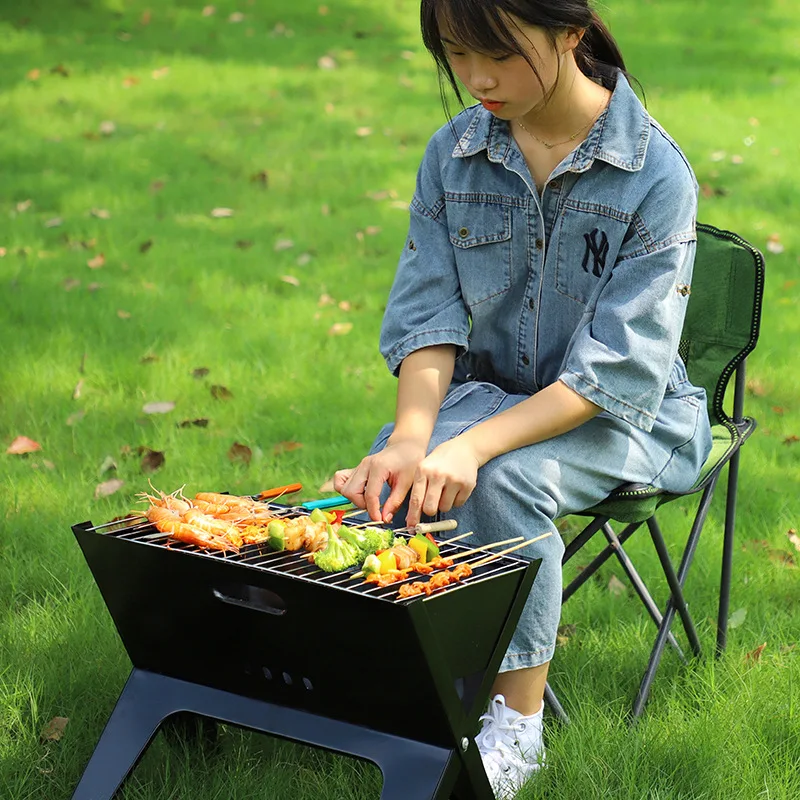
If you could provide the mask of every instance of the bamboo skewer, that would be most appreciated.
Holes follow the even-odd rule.
[[[521,542],[524,538],[523,536],[517,537],[476,548],[461,553],[457,553],[450,557],[453,560],[473,555],[477,553],[484,553],[495,547]],[[518,546],[520,547],[524,546],[527,542]]]
[[[474,563],[470,565],[473,569],[484,565],[524,547],[551,536],[553,532],[549,531],[546,533],[500,552],[492,554],[486,558]]]
[[[468,537],[474,534],[473,530],[468,532],[461,534],[444,541],[439,542],[438,545],[440,548],[446,545],[448,545]]]

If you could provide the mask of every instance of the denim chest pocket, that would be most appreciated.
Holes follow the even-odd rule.
[[[508,206],[490,203],[455,201],[447,199],[447,213],[450,242],[454,248],[456,264],[464,300],[469,308],[503,294],[510,290],[512,265],[512,209]]]
[[[630,228],[630,216],[614,209],[601,207],[594,204],[582,204],[578,206],[564,208],[554,234],[556,244],[555,261],[555,288],[561,294],[583,304],[588,302],[604,277],[607,270],[612,269]]]

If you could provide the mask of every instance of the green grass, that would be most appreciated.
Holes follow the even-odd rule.
[[[42,443],[42,452],[23,457],[0,454],[0,798],[61,800],[71,795],[126,677],[130,665],[69,527],[88,518],[98,523],[130,509],[150,478],[161,488],[224,489],[242,493],[301,480],[310,499],[337,467],[356,463],[393,410],[393,383],[376,350],[381,314],[407,224],[405,210],[425,142],[442,121],[434,72],[418,41],[415,0],[331,0],[325,16],[318,1],[218,3],[212,16],[201,15],[202,3],[34,0],[0,4],[0,322],[0,446],[23,434]],[[554,662],[553,681],[576,724],[548,729],[549,768],[524,791],[524,798],[793,798],[800,795],[797,555],[786,532],[800,526],[797,358],[800,240],[796,225],[800,82],[797,5],[787,0],[717,4],[704,0],[662,3],[609,0],[603,9],[656,116],[682,144],[704,188],[701,219],[736,231],[763,249],[776,233],[785,252],[769,254],[762,338],[749,364],[748,411],[761,422],[743,455],[732,610],[746,610],[723,659],[683,667],[667,653],[644,720],[632,731],[623,720],[649,651],[653,631],[632,597],[609,594],[610,566],[566,607],[563,621],[577,628]],[[155,742],[121,795],[128,800],[274,797],[375,798],[381,777],[373,766],[227,728],[213,753]],[[692,607],[707,641],[713,636],[722,508],[716,503],[690,579]],[[657,580],[657,565],[644,536],[629,547],[645,578]],[[151,477],[142,473],[135,448],[164,451],[166,465]],[[40,731],[54,715],[71,720],[61,741],[40,743]],[[117,494],[95,500],[96,484],[115,475],[126,483]],[[226,454],[235,441],[252,448],[251,465],[231,462]],[[158,417],[141,413],[146,402],[175,401],[175,411]],[[664,528],[687,521],[684,507],[665,508]],[[226,386],[234,397],[214,400],[212,385]],[[349,334],[329,335],[335,323],[353,323]],[[210,420],[206,428],[176,426],[197,417]],[[767,642],[759,662],[747,662],[747,653]],[[118,464],[115,472],[99,474],[107,455]],[[86,263],[102,252],[106,264],[93,271]],[[336,60],[333,71],[316,66],[323,55]],[[212,218],[214,208],[231,208],[232,218]],[[388,712],[393,693],[375,699]]]

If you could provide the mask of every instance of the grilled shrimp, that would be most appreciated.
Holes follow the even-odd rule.
[[[223,551],[235,551],[239,550],[232,542],[225,538],[202,530],[186,523],[178,521],[164,521],[155,525],[162,532],[166,533],[176,540],[203,548],[208,548]]]

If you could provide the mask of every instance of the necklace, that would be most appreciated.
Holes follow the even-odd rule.
[[[530,131],[523,123],[520,118],[516,120],[520,127],[532,138],[549,150],[562,145],[567,144],[573,141],[584,131],[597,120],[606,102],[606,97],[603,97],[601,103],[593,117],[578,130],[567,139],[563,141],[554,143],[549,143],[543,140]]]

